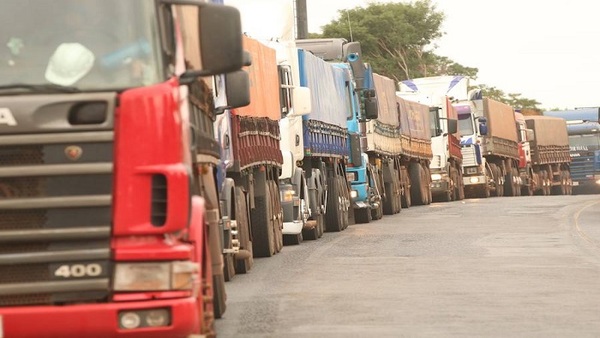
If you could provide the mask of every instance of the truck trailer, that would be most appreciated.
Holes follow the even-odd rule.
[[[211,75],[238,71],[244,65],[239,12],[231,7],[184,1],[62,1],[25,3],[18,1],[2,2],[1,41],[12,41],[0,64],[0,109],[6,122],[0,126],[2,198],[0,205],[4,225],[0,228],[0,334],[6,337],[44,336],[129,337],[154,337],[199,335],[214,336],[213,320],[216,315],[212,295],[224,300],[226,290],[212,281],[222,275],[223,242],[219,240],[221,220],[213,168],[198,157],[218,157],[218,147],[196,132],[197,122],[208,120],[215,112],[211,100]],[[76,24],[89,34],[68,36],[56,32],[77,30]],[[64,14],[79,16],[79,20],[64,20]]]
[[[432,156],[429,107],[420,103],[404,99],[396,95],[396,83],[389,78],[375,73],[373,75],[379,110],[378,117],[366,123],[366,129],[367,143],[364,151],[369,155],[369,161],[377,170],[377,181],[381,189],[383,197],[381,207],[384,214],[393,214],[399,212],[402,207],[408,208],[412,205],[422,205],[431,203],[430,176],[429,166]]]
[[[545,195],[570,195],[572,192],[572,181],[570,171],[570,164],[571,160],[569,152],[569,142],[566,123],[564,119],[545,116],[523,116],[527,129],[533,131],[532,138],[528,139],[530,154],[530,179],[527,179],[532,187],[527,190],[528,194],[530,195],[529,189],[534,193]]]

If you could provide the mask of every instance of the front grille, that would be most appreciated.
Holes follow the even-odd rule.
[[[92,131],[48,134],[14,135],[0,135],[0,164],[0,306],[47,305],[106,301],[109,293],[110,260],[110,235],[113,168],[112,163],[114,135],[112,131]]]
[[[593,153],[576,157],[572,157],[572,162],[570,167],[570,171],[573,179],[576,181],[585,181],[591,179],[585,176],[594,177],[595,168],[594,159],[594,154]]]
[[[471,145],[466,145],[461,148],[461,152],[463,157],[463,165],[464,167],[473,166],[477,166],[478,164],[477,162],[476,151],[475,147]]]

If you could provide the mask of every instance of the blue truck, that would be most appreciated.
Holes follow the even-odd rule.
[[[573,110],[547,111],[543,112],[544,116],[560,117],[566,120],[569,139],[571,162],[570,170],[573,182],[573,190],[574,194],[588,192],[600,192],[600,107],[590,107],[588,108],[578,108]]]
[[[368,155],[364,152],[361,145],[365,140],[365,122],[370,119],[377,118],[377,100],[373,83],[372,72],[370,66],[362,61],[360,42],[348,42],[340,37],[332,39],[304,39],[296,41],[297,46],[309,51],[316,56],[329,63],[344,74],[343,83],[343,90],[346,101],[346,112],[347,144],[349,151],[348,164],[346,168],[346,179],[350,188],[351,207],[349,215],[357,223],[369,223],[375,215],[376,220],[382,216],[372,212],[380,208],[381,200],[381,190],[377,188],[377,184],[373,166],[369,162]]]

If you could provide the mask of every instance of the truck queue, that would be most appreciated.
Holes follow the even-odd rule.
[[[88,71],[103,71],[101,62],[87,67],[66,85],[55,82],[56,76],[45,76],[44,85],[5,83],[0,101],[0,138],[5,156],[0,169],[3,196],[0,206],[6,225],[0,228],[0,275],[9,277],[0,280],[0,336],[36,335],[36,328],[26,325],[34,320],[44,324],[47,336],[102,336],[159,337],[198,334],[214,336],[214,320],[226,313],[226,281],[251,270],[256,257],[269,257],[305,240],[318,240],[324,232],[341,232],[353,223],[368,223],[413,206],[473,197],[572,194],[570,135],[565,119],[547,116],[523,116],[512,107],[468,90],[468,79],[459,76],[412,79],[398,84],[366,64],[359,43],[341,39],[295,40],[293,6],[280,5],[285,26],[272,33],[274,38],[254,37],[250,28],[242,35],[240,12],[217,1],[192,3],[186,0],[140,1],[151,20],[118,21],[144,32],[162,32],[145,37],[144,49],[111,46],[111,67],[127,68],[152,56],[158,59],[145,65],[147,71],[154,66],[156,78],[119,85],[89,78]],[[11,61],[1,65],[17,75],[35,68],[19,68],[26,58],[12,50]],[[74,48],[73,53],[94,54],[81,44],[66,40],[56,51]],[[28,26],[14,26],[9,33],[29,43],[24,34]],[[97,1],[97,7],[109,13],[117,2]],[[63,62],[66,75],[79,71],[73,63]],[[85,6],[75,1],[60,0],[60,6]],[[54,54],[51,65],[61,65],[60,55]],[[90,87],[78,87],[79,80],[95,83]],[[21,12],[15,1],[8,12]],[[45,63],[36,71],[44,78]],[[74,323],[72,328],[63,327],[66,321]]]

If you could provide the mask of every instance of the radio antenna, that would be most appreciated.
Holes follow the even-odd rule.
[[[349,29],[350,37],[350,42],[353,42],[353,38],[351,24],[349,15],[349,11],[350,10],[346,9],[347,19]]]

